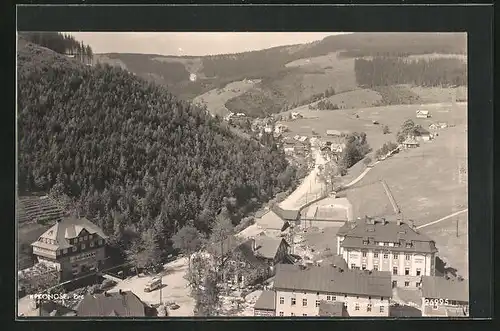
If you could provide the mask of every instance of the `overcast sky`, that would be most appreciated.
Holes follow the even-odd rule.
[[[294,32],[265,32],[261,33],[247,32],[153,32],[149,33],[139,32],[72,32],[71,34],[78,40],[90,45],[95,53],[136,53],[170,55],[192,55],[197,56],[213,54],[223,54],[265,49],[276,46],[306,43],[322,39],[326,36],[340,34],[332,32],[327,33],[313,32],[302,33]]]

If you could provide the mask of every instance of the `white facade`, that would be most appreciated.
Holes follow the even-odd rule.
[[[349,316],[358,316],[385,317],[389,316],[389,298],[385,297],[374,297],[350,295],[339,293],[328,293],[312,292],[308,291],[304,292],[300,292],[289,290],[276,290],[276,316],[283,316],[287,317],[292,316],[319,316],[319,303],[323,300],[331,302],[339,301],[344,302]]]
[[[337,254],[342,255],[347,264],[350,269],[363,269],[370,270],[387,271],[391,272],[393,285],[401,287],[419,287],[421,280],[421,276],[433,276],[435,272],[435,261],[436,255],[433,253],[421,253],[403,252],[395,250],[393,243],[379,243],[381,249],[377,250],[371,248],[367,249],[346,249],[340,246],[343,238],[337,236]]]

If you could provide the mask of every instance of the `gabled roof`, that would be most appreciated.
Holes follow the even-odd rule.
[[[422,276],[422,295],[424,298],[443,299],[466,302],[469,302],[469,284],[468,280],[464,280],[446,279],[445,277],[431,276]]]
[[[275,292],[273,291],[263,291],[262,293],[256,302],[254,306],[254,309],[259,310],[275,310]]]
[[[256,254],[263,257],[267,259],[274,259],[278,251],[279,247],[283,244],[289,246],[285,239],[281,238],[274,238],[266,236],[260,236],[255,238],[256,244]]]
[[[305,268],[295,265],[279,264],[276,268],[276,274],[273,288],[286,290],[320,292],[366,296],[392,297],[392,293],[391,276],[389,272],[356,270],[335,268],[330,266],[310,266]]]
[[[287,210],[283,209],[277,205],[276,205],[272,207],[271,210],[284,220],[289,221],[294,221],[298,219],[300,214],[298,210]]]
[[[50,248],[61,249],[72,247],[73,246],[69,243],[69,239],[76,238],[84,230],[90,234],[95,234],[104,239],[108,238],[99,227],[85,218],[80,218],[73,216],[67,216],[69,217],[64,217],[56,223],[40,236],[40,238],[54,240],[55,244],[53,245],[37,241],[31,244],[34,246],[45,248],[46,245],[51,245]]]
[[[118,316],[123,317],[143,317],[147,316],[146,312],[148,308],[146,304],[139,299],[132,291],[124,291],[120,292],[107,293],[92,295],[86,295],[76,308],[77,316],[96,317]]]

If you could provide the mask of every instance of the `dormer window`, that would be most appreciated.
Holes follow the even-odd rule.
[[[412,246],[412,244],[410,243],[406,243],[405,247],[406,245],[406,248],[411,248]]]
[[[368,240],[364,239],[366,240],[363,240],[363,245],[368,245]]]
[[[79,240],[81,242],[83,242],[83,237],[80,237]]]

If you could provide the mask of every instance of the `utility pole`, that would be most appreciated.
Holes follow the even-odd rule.
[[[459,219],[457,215],[456,224],[456,236],[458,239],[459,235]]]

